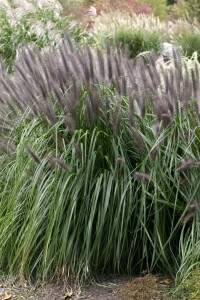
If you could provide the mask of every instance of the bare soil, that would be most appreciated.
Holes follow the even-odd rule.
[[[146,300],[171,300],[165,295],[169,287],[168,285],[163,285],[158,277],[150,275],[146,275],[146,276],[134,278],[126,277],[111,277],[97,280],[99,282],[92,282],[85,287],[75,286],[69,287],[71,286],[46,285],[34,287],[25,283],[20,283],[16,280],[6,279],[0,281],[0,300],[38,300],[76,300],[80,299],[85,300]]]

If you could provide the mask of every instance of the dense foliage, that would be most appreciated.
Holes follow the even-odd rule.
[[[3,167],[1,173],[1,241],[0,250],[2,271],[16,272],[25,277],[50,278],[64,274],[87,276],[89,272],[135,272],[146,268],[150,270],[165,270],[174,276],[178,269],[188,267],[184,257],[194,249],[199,237],[197,208],[190,208],[198,204],[199,184],[199,128],[197,99],[199,91],[199,66],[195,65],[191,68],[182,66],[180,56],[174,53],[174,64],[160,72],[162,66],[156,64],[157,56],[150,54],[144,61],[140,58],[134,62],[123,55],[119,49],[113,54],[108,46],[106,55],[102,52],[93,53],[90,48],[78,49],[69,40],[59,45],[57,54],[53,52],[37,52],[28,48],[22,49],[12,77],[2,69],[1,74],[2,95],[1,100],[2,115],[9,116],[1,119],[1,149],[9,155],[3,154],[1,158]],[[194,252],[192,264],[198,261],[198,252]],[[191,218],[196,220],[189,226]],[[146,59],[150,62],[146,66]]]
[[[176,288],[185,281],[186,287],[190,285],[188,278],[196,275],[192,270],[199,266],[199,202],[200,182],[199,173],[200,159],[199,101],[200,91],[199,70],[199,23],[178,20],[174,22],[163,22],[151,15],[125,15],[118,12],[90,17],[91,28],[78,26],[57,11],[32,7],[33,11],[24,13],[18,9],[18,18],[14,19],[8,12],[2,12],[0,38],[0,55],[3,61],[0,68],[0,153],[1,170],[0,175],[0,252],[1,262],[0,269],[1,273],[18,274],[20,278],[49,279],[69,276],[81,278],[96,273],[135,273],[144,270],[169,273],[175,280]],[[175,46],[171,48],[170,57],[162,52],[162,42],[172,42]],[[182,53],[178,49],[177,44],[182,45]],[[66,29],[72,36],[66,38]],[[188,60],[182,55],[188,55]]]

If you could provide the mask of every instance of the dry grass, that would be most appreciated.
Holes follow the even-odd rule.
[[[138,277],[121,286],[119,290],[120,295],[123,300],[171,300],[166,296],[164,295],[162,291],[158,286],[157,281],[157,277],[152,275],[147,275],[143,277]]]
[[[179,44],[179,38],[185,35],[190,33],[199,34],[199,26],[197,22],[193,21],[192,23],[182,19],[180,19],[173,21],[162,21],[157,17],[153,15],[139,14],[134,13],[130,14],[122,12],[118,10],[113,11],[99,14],[97,8],[97,16],[93,18],[93,24],[91,34],[95,36],[99,41],[105,37],[113,37],[116,31],[120,27],[124,27],[128,29],[135,30],[146,30],[154,32],[161,32],[167,41],[172,43]]]
[[[94,19],[95,23],[94,24],[93,30],[93,34],[97,36],[102,36],[113,35],[119,26],[123,26],[129,28],[133,30],[140,29],[144,29],[163,32],[165,34],[167,30],[167,27],[165,22],[160,21],[160,19],[151,15],[139,14],[126,14],[117,10],[115,11],[110,13],[106,13],[99,16]]]

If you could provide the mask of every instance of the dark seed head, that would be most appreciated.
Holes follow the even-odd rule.
[[[82,152],[80,146],[78,144],[74,143],[74,146],[73,144],[75,151],[76,155],[79,160],[82,161]]]
[[[38,156],[29,146],[25,146],[26,151],[37,164],[40,164],[41,160]]]
[[[163,122],[164,127],[165,127],[169,125],[171,121],[171,116],[167,113],[163,113],[165,114],[161,114],[161,118]]]
[[[141,182],[148,181],[150,179],[150,175],[145,173],[139,172],[135,172],[134,177],[135,177],[137,181]]]
[[[176,169],[177,172],[181,172],[185,171],[193,164],[193,160],[191,159],[187,159],[183,161]]]
[[[69,116],[63,118],[64,123],[72,133],[74,133],[76,129],[76,125],[74,121],[74,119]]]
[[[189,182],[189,181],[186,177],[182,177],[180,181],[180,183],[181,185],[186,184],[190,183]]]
[[[118,163],[122,165],[126,164],[125,163],[125,159],[122,157],[118,157],[117,160]]]
[[[139,130],[134,127],[131,127],[131,130],[134,137],[135,141],[137,145],[140,150],[143,150],[144,146],[144,144],[142,136]]]
[[[115,135],[119,134],[120,133],[120,129],[121,113],[120,108],[121,107],[117,106],[115,113],[113,117],[113,131]]]
[[[51,165],[54,167],[58,166],[62,169],[66,171],[69,171],[69,167],[64,160],[59,157],[55,157],[51,156],[52,157],[47,158]]]
[[[155,160],[157,155],[159,151],[158,147],[155,148],[151,151],[150,156],[153,161]]]
[[[188,213],[184,218],[183,222],[184,224],[188,224],[188,223],[192,222],[192,221],[194,218],[195,214],[192,212]]]
[[[199,168],[200,168],[200,160],[199,160],[195,162],[195,166]]]
[[[191,202],[188,206],[188,211],[191,213],[195,213],[198,208],[198,206],[196,202]]]

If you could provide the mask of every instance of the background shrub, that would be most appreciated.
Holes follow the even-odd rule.
[[[141,49],[147,48],[147,50],[152,47],[159,48],[159,44],[162,40],[167,39],[167,35],[166,24],[159,19],[152,15],[146,16],[142,14],[124,14],[119,11],[114,12],[105,14],[96,18],[93,28],[90,33],[94,39],[94,46],[100,46],[105,45],[106,41],[108,41],[112,43],[115,42],[115,37],[120,39],[120,41],[124,46],[126,42],[134,47],[134,39],[136,43],[136,48],[138,47],[138,52]],[[136,49],[134,51],[137,52]]]
[[[200,2],[197,0],[185,0],[188,6],[188,11],[187,13],[189,18],[196,18],[198,22],[199,20],[200,22]]]
[[[199,60],[200,58],[200,33],[193,33],[190,32],[183,34],[177,38],[178,43],[180,44],[183,50],[184,55],[190,58],[194,54],[192,53],[196,52]]]
[[[119,27],[116,31],[114,35],[114,42],[119,45],[120,45],[122,49],[128,49],[131,58],[135,58],[138,54],[142,52],[151,50],[158,51],[160,50],[161,43],[163,40],[161,34],[157,32],[153,32],[145,30],[140,30],[142,29],[136,30],[128,29],[124,27]]]
[[[179,1],[168,7],[168,17],[173,20],[175,20],[179,18],[181,18],[185,19],[188,15],[187,15],[189,10],[187,9],[189,9],[189,5],[188,4],[185,0],[179,0]]]
[[[167,1],[163,0],[150,0],[146,1],[140,0],[136,0],[137,4],[138,3],[148,4],[152,9],[152,13],[153,12],[155,16],[159,16],[162,20],[163,19],[167,16]]]

